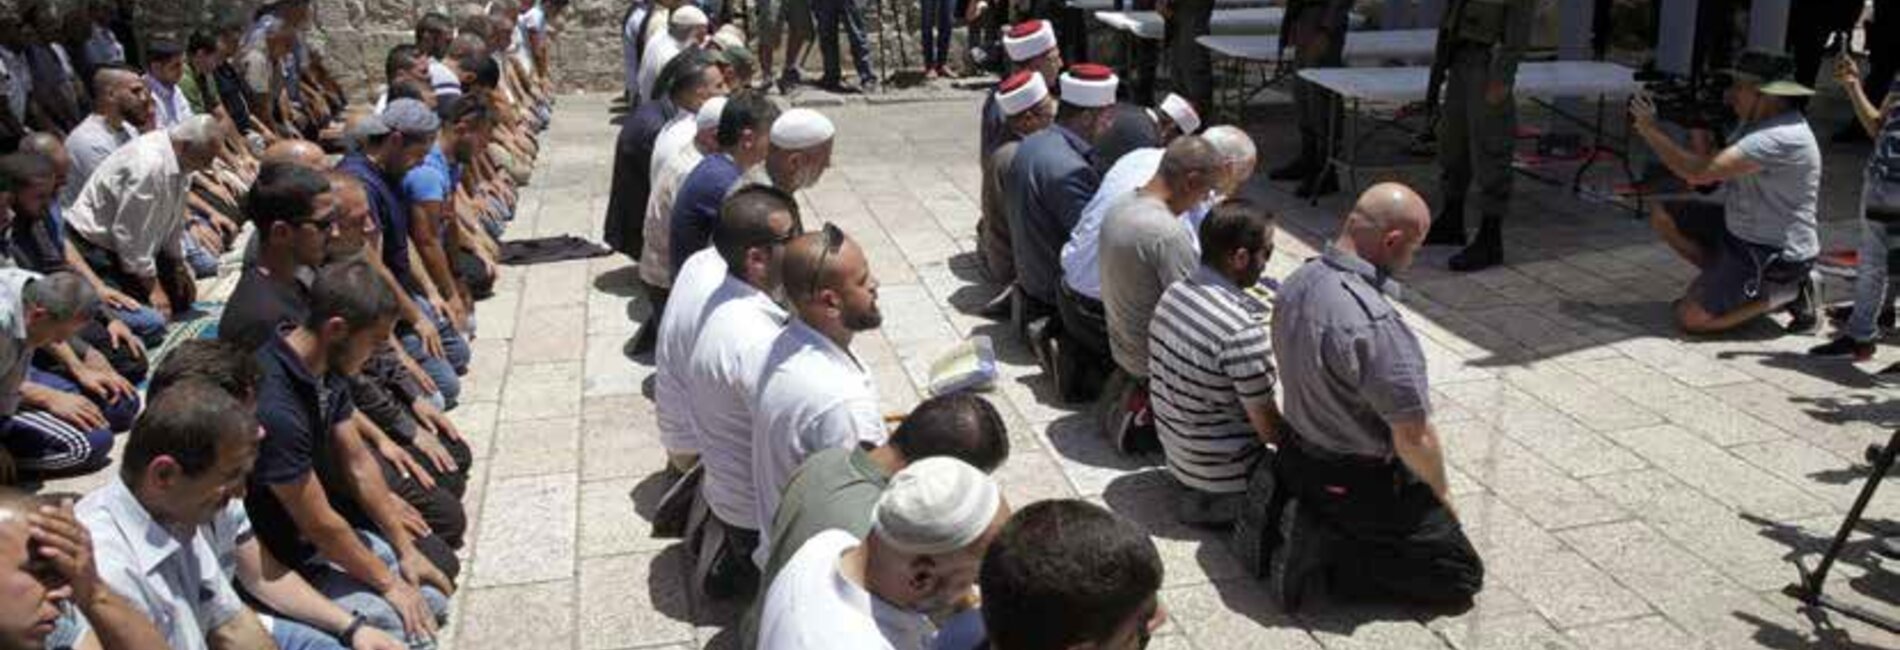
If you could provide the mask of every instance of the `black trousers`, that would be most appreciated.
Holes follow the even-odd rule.
[[[1481,560],[1460,526],[1430,489],[1397,461],[1323,459],[1300,449],[1300,444],[1284,444],[1274,460],[1281,497],[1299,500],[1299,512],[1325,537],[1325,543],[1316,545],[1325,555],[1323,562],[1331,593],[1348,598],[1436,604],[1467,604],[1482,588],[1484,570]]]
[[[1065,401],[1072,403],[1091,402],[1100,396],[1104,382],[1115,366],[1108,343],[1103,303],[1078,293],[1064,284],[1060,287],[1057,308],[1062,325],[1060,337],[1063,344],[1058,348],[1058,392]],[[1138,376],[1146,376],[1146,369],[1142,369]]]

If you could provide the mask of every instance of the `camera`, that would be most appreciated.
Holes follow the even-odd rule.
[[[1652,98],[1659,119],[1677,124],[1687,129],[1703,129],[1721,132],[1732,122],[1732,115],[1723,97],[1734,78],[1727,73],[1716,73],[1690,77],[1680,76],[1647,68],[1636,73],[1636,78]]]

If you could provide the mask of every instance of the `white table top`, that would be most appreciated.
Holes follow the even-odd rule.
[[[1213,12],[1210,27],[1213,34],[1273,34],[1278,32],[1286,12],[1283,7],[1250,7],[1246,8],[1218,9]],[[1098,11],[1093,14],[1096,19],[1109,28],[1127,33],[1144,40],[1161,40],[1164,34],[1164,19],[1155,11]],[[1355,29],[1363,25],[1364,17],[1354,12],[1349,18],[1349,24]]]
[[[1102,11],[1114,9],[1114,0],[1065,0],[1066,6],[1072,9],[1087,11]],[[1270,4],[1275,0],[1215,0],[1216,9],[1230,8],[1263,7]],[[1123,6],[1132,8],[1135,0],[1123,0]]]
[[[1633,68],[1612,63],[1596,61],[1525,62],[1519,66],[1515,89],[1518,96],[1542,98],[1601,96],[1619,97],[1632,95],[1642,88],[1635,78]],[[1344,97],[1366,101],[1405,103],[1425,100],[1429,81],[1429,69],[1425,67],[1367,67],[1363,68],[1308,68],[1297,71],[1300,77]]]
[[[1356,31],[1349,34],[1344,44],[1343,55],[1347,60],[1380,61],[1391,59],[1410,60],[1429,60],[1435,53],[1438,29],[1414,29],[1412,30]],[[1292,56],[1292,48],[1280,51],[1278,35],[1207,35],[1196,38],[1199,44],[1220,55],[1253,61],[1277,62],[1284,56]]]

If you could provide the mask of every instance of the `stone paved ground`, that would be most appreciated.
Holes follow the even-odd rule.
[[[1900,423],[1893,390],[1861,367],[1803,359],[1813,337],[1778,337],[1766,326],[1723,339],[1686,341],[1667,329],[1667,304],[1690,275],[1635,220],[1529,183],[1510,236],[1513,265],[1465,277],[1440,272],[1446,251],[1427,251],[1408,283],[1408,316],[1425,338],[1457,503],[1490,571],[1485,592],[1474,610],[1450,618],[1386,609],[1323,607],[1292,617],[1279,613],[1257,581],[1245,576],[1217,538],[1172,522],[1169,480],[1150,458],[1120,458],[1102,442],[1085,414],[1054,403],[1023,347],[994,323],[960,311],[988,296],[972,256],[978,176],[974,161],[976,100],[826,109],[840,127],[834,167],[804,199],[808,224],[835,221],[864,245],[882,284],[883,331],[859,339],[856,350],[875,367],[887,411],[913,406],[928,361],[967,334],[991,334],[1007,364],[992,397],[1009,422],[1015,453],[998,476],[1013,504],[1058,497],[1090,498],[1142,523],[1154,534],[1167,567],[1163,598],[1173,618],[1155,643],[1160,648],[1581,648],[1900,647],[1900,638],[1837,616],[1810,621],[1780,589],[1795,577],[1790,558],[1814,553],[1838,523],[1866,471],[1860,450]],[[731,646],[731,609],[695,604],[685,595],[683,553],[676,544],[648,538],[647,516],[663,485],[651,401],[641,393],[652,366],[620,352],[644,306],[634,295],[631,264],[612,258],[506,269],[497,297],[481,305],[475,363],[458,418],[477,444],[468,568],[449,635],[461,650]],[[607,100],[598,95],[563,98],[533,188],[525,194],[513,235],[597,234],[608,182],[613,128]],[[1258,188],[1286,222],[1272,274],[1283,277],[1332,231],[1343,197],[1307,209],[1280,189]],[[1833,592],[1892,611],[1900,587],[1861,544],[1829,585]],[[1283,161],[1288,133],[1259,128],[1266,165]],[[1891,489],[1876,502],[1868,519],[1900,519]],[[1835,204],[1854,176],[1849,165],[1829,176]],[[1282,110],[1255,116],[1255,127],[1288,123]]]

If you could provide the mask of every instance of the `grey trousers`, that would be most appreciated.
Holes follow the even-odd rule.
[[[1208,50],[1196,42],[1196,38],[1211,33],[1211,16],[1215,4],[1215,0],[1178,0],[1173,3],[1172,15],[1166,22],[1166,37],[1169,50],[1170,80],[1174,90],[1190,101],[1198,112],[1208,113],[1212,107],[1213,95],[1213,75],[1211,58]]]
[[[1441,193],[1447,203],[1462,204],[1475,179],[1478,191],[1476,205],[1481,215],[1502,217],[1507,214],[1512,187],[1511,163],[1515,125],[1515,100],[1512,92],[1496,105],[1485,102],[1485,90],[1492,80],[1492,57],[1488,47],[1467,45],[1456,48],[1448,71],[1443,105],[1440,110],[1437,135]],[[1507,89],[1515,79],[1507,79]]]

